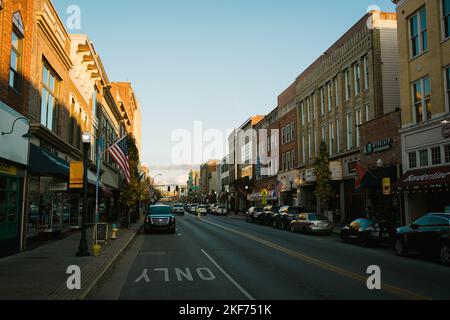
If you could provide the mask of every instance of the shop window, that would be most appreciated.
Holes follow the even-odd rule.
[[[444,148],[445,156],[445,161],[446,163],[450,163],[450,145],[446,145]]]
[[[19,179],[11,177],[0,175],[0,227],[3,225],[14,225],[18,223],[18,216],[20,199],[19,198]],[[11,238],[17,236],[17,229],[15,228],[6,227],[6,229],[0,228],[0,239]]]
[[[410,17],[409,21],[410,27],[410,44],[411,56],[415,57],[428,49],[427,21],[427,15],[426,8],[424,7],[418,11]]]
[[[420,159],[420,166],[423,167],[427,167],[429,165],[428,156],[428,149],[424,149],[424,150],[419,151]]]
[[[441,148],[440,147],[436,147],[431,149],[432,159],[432,165],[440,165],[442,162],[441,152]]]
[[[414,169],[417,168],[417,154],[416,152],[413,152],[409,153],[409,167],[410,169]]]

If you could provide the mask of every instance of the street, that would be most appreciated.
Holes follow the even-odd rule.
[[[210,216],[199,218],[187,214],[177,220],[177,235],[164,234],[138,235],[130,247],[99,283],[87,298],[91,300],[120,299],[125,300],[290,300],[310,299],[314,300],[341,299],[450,299],[449,281],[450,269],[435,262],[416,257],[404,258],[395,256],[390,248],[365,248],[341,242],[338,236],[306,236],[246,223],[245,221],[223,217]],[[382,274],[382,290],[368,290],[367,285],[367,268],[373,265],[380,266]]]

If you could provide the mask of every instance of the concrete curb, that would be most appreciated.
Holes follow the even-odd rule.
[[[139,228],[130,238],[125,244],[113,257],[103,269],[99,274],[79,296],[79,297],[74,300],[85,300],[86,298],[92,291],[98,283],[115,262],[118,258],[133,241],[140,232],[144,226],[144,224],[142,224]]]

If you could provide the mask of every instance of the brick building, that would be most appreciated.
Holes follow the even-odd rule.
[[[298,161],[301,167],[300,178],[299,203],[311,210],[316,210],[317,202],[314,194],[316,181],[315,170],[319,148],[321,141],[326,142],[329,152],[333,184],[334,196],[328,208],[336,221],[348,221],[361,216],[365,212],[363,196],[355,187],[356,165],[360,158],[361,137],[359,129],[360,125],[384,114],[394,111],[399,105],[399,67],[397,45],[397,26],[395,13],[372,11],[364,16],[302,73],[297,79],[297,98],[299,131],[298,135],[300,148]]]
[[[20,251],[24,248],[24,229],[26,225],[25,214],[22,204],[26,197],[26,189],[28,176],[29,142],[26,135],[29,130],[29,116],[28,107],[30,96],[35,89],[30,82],[31,70],[31,60],[34,24],[34,1],[16,0],[12,1],[2,1],[0,7],[0,129],[1,133],[0,138],[0,257]]]

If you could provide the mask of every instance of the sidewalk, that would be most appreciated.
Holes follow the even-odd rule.
[[[81,234],[78,232],[70,235],[66,238],[51,243],[44,246],[9,257],[0,260],[0,300],[77,300],[84,299],[103,275],[137,235],[144,222],[130,225],[129,229],[119,229],[118,238],[114,241],[110,240],[107,245],[102,247],[101,255],[97,257],[77,258],[76,254]],[[81,277],[82,289],[71,291],[67,289],[66,282],[69,276],[66,271],[70,265],[78,265],[81,270]],[[88,245],[92,247],[92,229],[88,229]]]

